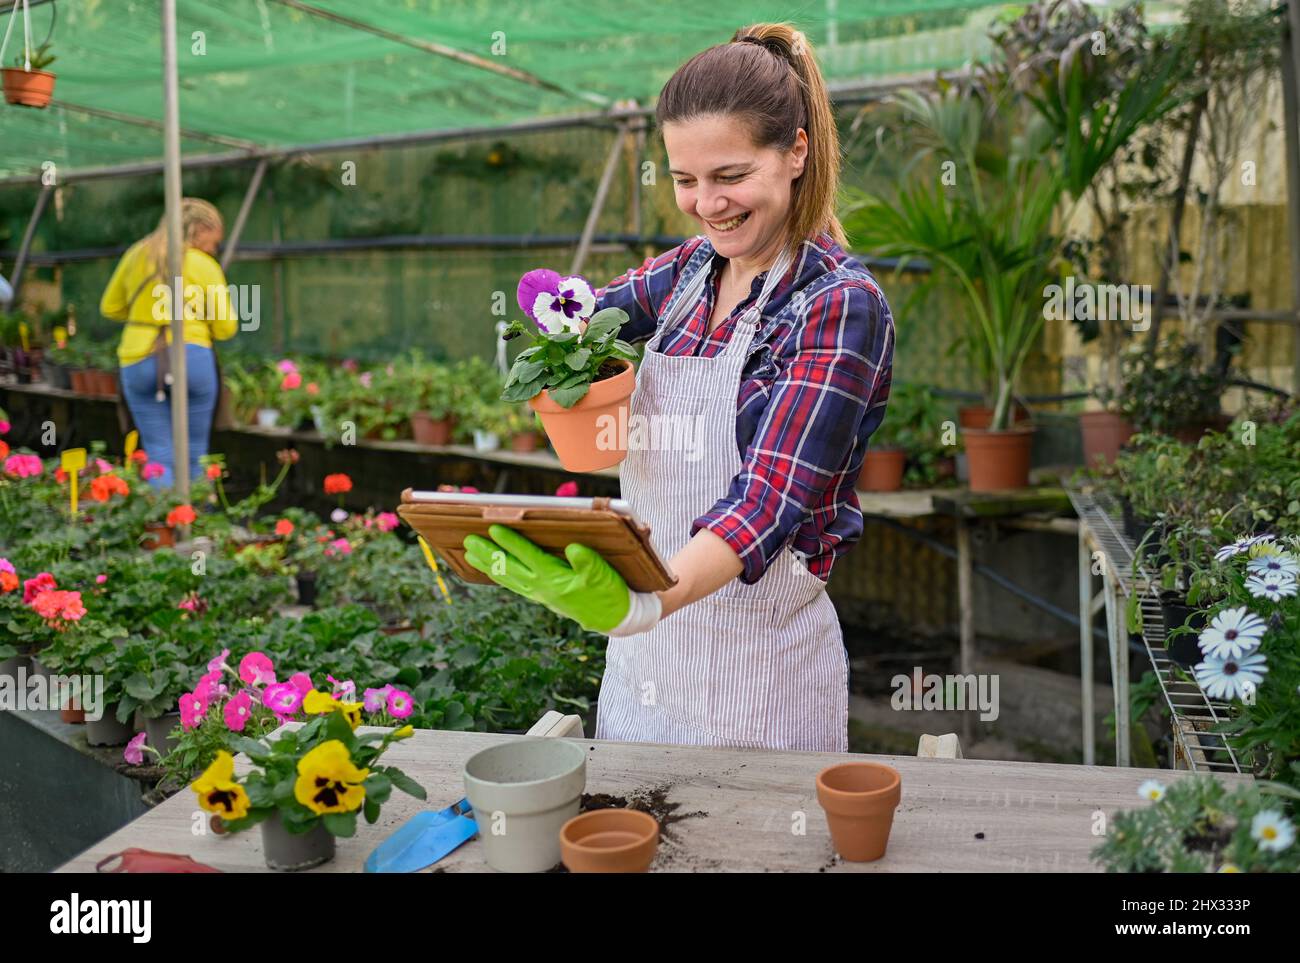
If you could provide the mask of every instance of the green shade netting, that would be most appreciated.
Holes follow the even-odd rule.
[[[310,5],[400,35],[443,45],[539,77],[560,90],[547,89],[330,21],[273,0],[177,0],[182,150],[186,155],[236,153],[240,147],[274,148],[461,127],[480,127],[597,110],[625,97],[649,105],[676,68],[697,51],[727,40],[738,27],[758,21],[789,20],[809,35],[831,87],[890,76],[958,66],[987,49],[986,28],[1006,6],[965,0],[795,0],[785,3],[678,0],[367,0],[310,0]],[[0,105],[0,177],[35,174],[48,161],[62,172],[161,159],[162,95],[158,0],[59,0],[54,30],[55,103],[44,111]],[[33,40],[43,40],[52,21],[50,4],[30,10]],[[22,52],[21,18],[10,37],[6,63]],[[1,0],[0,30],[7,27],[12,0]]]

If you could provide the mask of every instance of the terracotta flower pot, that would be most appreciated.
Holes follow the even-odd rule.
[[[981,405],[970,405],[960,407],[958,411],[960,428],[968,428],[987,429],[992,420],[993,408]],[[1013,423],[1016,424],[1030,420],[1030,412],[1023,405],[1015,404],[1013,411]]]
[[[1122,446],[1127,443],[1134,433],[1134,427],[1118,413],[1109,411],[1091,411],[1080,414],[1080,426],[1082,435],[1085,465],[1092,466],[1100,459],[1107,464],[1114,462]]]
[[[414,441],[421,444],[443,446],[450,444],[455,424],[455,416],[450,416],[439,419],[433,419],[428,412],[419,411],[413,413],[410,418],[411,433]]]
[[[118,379],[115,373],[103,370],[95,372],[95,383],[96,393],[103,397],[107,397],[116,398],[118,394]]]
[[[516,434],[512,436],[510,446],[512,451],[522,453],[528,453],[533,452],[537,449],[539,440],[536,432],[529,431]]]
[[[815,777],[818,800],[826,813],[828,825],[836,851],[847,861],[856,862],[874,861],[885,855],[895,810],[901,801],[901,778],[898,771],[887,765],[866,761],[837,764],[823,770]]]
[[[1207,419],[1177,429],[1172,432],[1173,437],[1182,443],[1195,446],[1206,432],[1219,432],[1226,431],[1232,420],[1230,416],[1220,414]]]
[[[900,490],[906,463],[906,451],[898,448],[879,448],[867,450],[858,480],[857,487],[863,491],[880,492],[890,492]]]
[[[320,822],[310,831],[298,834],[290,833],[278,813],[262,821],[261,827],[264,856],[268,868],[275,871],[292,872],[309,869],[327,862],[334,857],[336,848],[335,839]]]
[[[175,542],[174,529],[162,522],[152,522],[146,524],[145,529],[147,536],[151,534],[152,538],[146,538],[142,544],[145,550],[153,550],[164,547],[174,546]]]
[[[37,70],[27,71],[21,68],[3,68],[3,86],[6,102],[10,104],[39,108],[48,106],[54,89],[56,74],[47,71]]]
[[[85,714],[83,708],[75,707],[75,702],[73,706],[60,708],[60,720],[67,724],[84,724],[85,720]]]
[[[966,429],[962,432],[966,448],[969,473],[969,486],[971,491],[993,491],[1028,487],[1030,456],[1034,427],[1021,427],[1002,431]]]
[[[624,368],[618,375],[594,382],[585,396],[569,410],[552,400],[548,391],[544,391],[529,401],[530,407],[539,414],[549,439],[563,467],[569,472],[590,472],[614,466],[626,458],[626,438],[621,426],[626,424],[630,398],[636,385],[634,369],[630,362],[620,361]]]
[[[582,814],[566,822],[560,832],[561,858],[565,866],[573,873],[621,873],[646,872],[654,859],[659,841],[659,825],[656,819],[647,813],[628,809],[603,809]]]
[[[85,394],[91,393],[89,386],[89,370],[80,368],[71,368],[69,371],[69,380],[72,391]]]

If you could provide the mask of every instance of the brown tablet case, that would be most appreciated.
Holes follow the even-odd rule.
[[[594,497],[592,509],[516,507],[447,502],[421,502],[415,499],[411,488],[403,491],[397,514],[418,532],[459,577],[471,583],[492,584],[492,578],[466,563],[463,539],[471,532],[489,539],[488,526],[502,523],[562,559],[566,545],[576,542],[592,547],[618,571],[631,589],[642,592],[659,591],[672,587],[677,581],[650,545],[650,527],[609,508],[609,498]]]

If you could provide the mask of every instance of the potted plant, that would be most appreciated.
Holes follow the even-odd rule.
[[[1225,429],[1230,420],[1220,412],[1220,398],[1229,385],[1228,369],[1204,365],[1199,347],[1185,342],[1175,333],[1160,344],[1154,352],[1133,348],[1122,357],[1123,383],[1117,399],[1118,413],[1131,424],[1136,432],[1160,432],[1194,445],[1206,431]]]
[[[57,59],[49,51],[51,45],[48,41],[35,49],[27,49],[15,58],[13,67],[3,68],[3,86],[6,102],[10,104],[39,108],[47,107],[53,95],[56,75],[44,69]]]
[[[532,452],[536,450],[540,441],[538,428],[540,423],[537,413],[526,407],[511,406],[507,409],[504,416],[504,436],[510,438],[510,447],[512,451],[522,453]]]
[[[410,414],[410,429],[413,438],[417,443],[436,446],[444,446],[451,443],[456,417],[455,410],[456,392],[451,370],[446,366],[434,363],[418,367],[414,385],[416,410]]]
[[[268,868],[279,871],[298,871],[316,866],[334,857],[334,838],[355,836],[358,813],[373,825],[394,787],[422,801],[427,797],[424,790],[397,767],[376,765],[391,744],[414,734],[410,725],[384,732],[355,733],[345,710],[329,711],[298,728],[284,728],[275,739],[232,738],[232,747],[244,753],[252,763],[252,772],[236,777],[233,756],[223,750],[192,786],[201,807],[222,819],[228,832],[238,832],[261,824],[264,855]]]
[[[534,270],[522,276],[516,296],[521,308],[537,326],[530,345],[518,354],[509,373],[501,397],[508,402],[526,401],[540,416],[549,439],[565,469],[572,472],[593,471],[614,466],[626,457],[626,440],[619,437],[616,427],[636,385],[632,363],[637,356],[633,347],[615,336],[628,317],[621,309],[609,308],[594,313],[596,297],[583,277],[563,277],[551,270]],[[522,323],[515,319],[502,335],[506,341],[527,333]]]

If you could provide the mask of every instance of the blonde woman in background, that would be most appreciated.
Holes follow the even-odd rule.
[[[171,316],[166,277],[167,232],[164,218],[151,234],[134,244],[121,258],[102,297],[99,311],[104,317],[126,322],[118,350],[123,394],[140,435],[140,443],[151,459],[165,466],[165,473],[151,482],[158,488],[173,485],[174,467],[167,347],[171,342]],[[237,318],[222,269],[215,257],[225,232],[221,215],[213,205],[196,197],[182,199],[184,337],[186,346],[190,478],[198,477],[200,457],[206,454],[220,387],[212,341],[229,339],[237,332]]]

